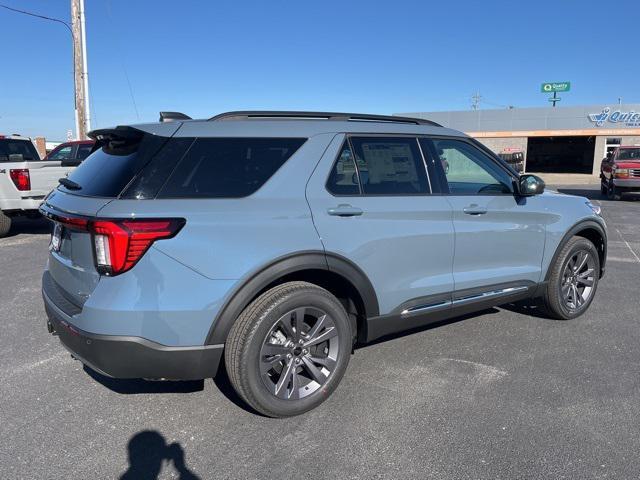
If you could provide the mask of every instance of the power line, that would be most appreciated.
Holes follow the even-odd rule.
[[[140,118],[137,106],[135,99],[133,89],[129,77],[125,63],[125,56],[120,47],[119,39],[114,42],[116,47],[119,51],[119,56],[120,62],[128,88],[134,109],[138,121]],[[105,0],[105,4],[107,11],[107,16],[113,30],[115,28],[113,22],[111,7],[111,4],[109,0]]]
[[[46,16],[23,10],[11,7],[4,4],[0,4],[0,7],[13,12],[22,14],[46,20],[62,24],[66,27],[71,35],[72,39],[72,51],[74,60],[73,65],[73,73],[74,79],[76,74],[75,65],[75,42],[73,42],[73,32],[71,26],[66,22],[60,19],[55,18]],[[76,99],[74,94],[74,109],[77,109]]]
[[[38,18],[55,22],[60,23],[67,27],[70,33],[73,34],[71,27],[68,23],[62,20],[42,15],[31,12],[18,9],[2,4],[0,4],[0,8],[1,7],[14,12],[23,14]]]

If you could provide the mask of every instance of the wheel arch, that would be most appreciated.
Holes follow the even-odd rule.
[[[351,261],[339,255],[320,251],[305,251],[281,257],[253,273],[235,289],[222,307],[211,325],[205,344],[218,344],[225,343],[232,326],[242,311],[258,296],[272,287],[290,281],[306,281],[317,285],[328,290],[341,300],[347,300],[343,304],[350,315],[359,339],[366,337],[366,318],[379,315],[379,307],[374,288],[365,273]]]
[[[565,234],[558,244],[549,264],[545,276],[545,282],[548,281],[551,273],[551,266],[554,265],[561,250],[572,237],[579,236],[587,239],[591,241],[597,249],[600,263],[600,278],[604,275],[607,251],[607,237],[605,228],[598,222],[594,220],[583,220],[572,226]]]

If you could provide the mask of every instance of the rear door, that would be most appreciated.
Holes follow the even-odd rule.
[[[523,289],[539,281],[545,242],[545,225],[551,218],[552,214],[546,210],[541,196],[519,197],[514,195],[513,184],[515,176],[470,140],[462,138],[426,138],[421,140],[424,149],[434,157],[439,168],[439,179],[453,210],[453,222],[455,230],[455,256],[453,266],[453,274],[455,285],[455,297],[459,299],[481,294],[492,294],[503,289],[510,293],[512,288]],[[440,165],[447,165],[446,172]]]
[[[381,314],[397,313],[421,307],[438,305],[448,307],[453,286],[452,268],[453,254],[453,239],[452,210],[446,198],[434,194],[417,138],[398,136],[353,136],[337,135],[326,151],[308,183],[307,195],[313,214],[314,222],[327,252],[340,255],[351,261],[367,275],[377,294]]]

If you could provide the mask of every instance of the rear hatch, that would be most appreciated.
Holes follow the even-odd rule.
[[[102,230],[117,227],[121,219],[111,219],[113,224],[100,217],[100,211],[119,196],[139,173],[162,148],[180,125],[176,122],[164,131],[168,136],[151,134],[131,127],[119,127],[114,129],[94,131],[91,135],[99,141],[96,150],[59,185],[43,202],[40,211],[55,224],[50,246],[49,265],[43,279],[44,290],[55,303],[62,308],[61,302],[68,307],[63,311],[69,314],[78,313],[99,282],[102,275],[114,274],[110,270],[99,265],[99,256],[106,254],[104,250],[96,250],[96,244],[108,249],[108,242],[96,241],[105,236],[122,233]],[[128,244],[126,248],[141,249],[140,245]],[[144,226],[147,237],[149,225]],[[128,231],[126,225],[120,227]]]

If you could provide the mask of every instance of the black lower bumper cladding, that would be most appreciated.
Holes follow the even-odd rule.
[[[58,313],[44,291],[43,293],[45,307],[49,320],[48,328],[59,337],[61,342],[73,356],[92,369],[104,375],[114,378],[137,378],[179,380],[194,380],[215,377],[223,351],[223,345],[192,346],[186,347],[169,347],[138,337],[101,335],[85,332],[72,325]]]

